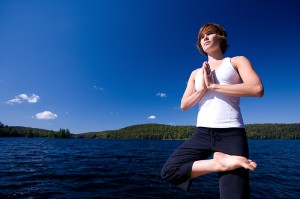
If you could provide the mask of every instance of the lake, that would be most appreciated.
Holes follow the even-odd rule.
[[[35,138],[0,138],[0,198],[206,198],[219,198],[217,174],[211,174],[197,178],[193,183],[189,193],[170,185],[160,178],[160,169],[169,156],[183,141],[175,140],[112,140],[90,139],[57,139]],[[250,158],[258,163],[258,168],[254,171],[250,172],[251,198],[298,198],[300,194],[300,140],[249,140]]]

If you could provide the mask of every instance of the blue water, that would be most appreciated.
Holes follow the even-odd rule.
[[[190,192],[185,192],[175,187],[171,186],[160,177],[160,169],[169,156],[183,141],[140,140],[110,140],[88,139],[54,139],[32,138],[0,138],[0,198],[219,198],[217,174],[211,174],[197,178],[192,185]],[[250,174],[251,194],[252,198],[299,198],[300,192],[300,140],[249,140],[250,157],[258,163],[258,168]]]

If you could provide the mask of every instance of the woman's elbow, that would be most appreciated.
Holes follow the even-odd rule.
[[[188,108],[188,107],[185,103],[181,102],[181,106],[180,107],[183,112],[189,109]]]
[[[188,110],[188,108],[182,108],[180,109],[184,112]]]
[[[184,112],[187,110],[189,109],[185,106],[182,106],[181,104],[181,110]]]
[[[255,89],[254,96],[257,97],[263,97],[264,93],[264,88],[261,84],[259,87],[258,85]]]

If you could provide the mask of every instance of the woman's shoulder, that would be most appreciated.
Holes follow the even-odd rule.
[[[198,69],[194,69],[190,74],[189,81],[195,80],[197,73],[198,75],[199,70],[201,70],[201,68],[196,68]]]
[[[248,57],[242,56],[233,56],[235,57],[231,57],[230,60],[231,63],[235,68],[239,66],[239,65],[243,65],[245,62],[250,63],[250,61],[246,58]]]
[[[243,61],[248,60],[245,56],[235,56],[230,58],[231,62],[234,62],[232,63],[236,62],[235,63],[239,62]]]
[[[195,69],[191,72],[191,76],[194,77],[199,73],[200,70],[201,72],[202,68],[197,68]]]
[[[192,73],[198,73],[199,70],[202,70],[202,68],[197,68],[193,70]]]

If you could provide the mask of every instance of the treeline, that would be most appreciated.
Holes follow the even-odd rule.
[[[246,125],[246,131],[249,138],[254,139],[300,139],[300,123],[282,124],[273,124],[268,123],[264,124],[250,124]]]
[[[92,132],[79,134],[71,134],[68,129],[61,129],[57,131],[25,127],[9,126],[5,125],[0,122],[0,137],[24,137],[61,138],[87,138],[110,139],[152,139],[164,140],[168,139],[172,140],[179,139],[187,139],[195,130],[196,126],[175,126],[160,124],[145,124],[135,125],[123,128],[116,130],[96,132]],[[246,131],[249,139],[300,139],[300,123],[293,123],[291,124],[250,124],[246,125]]]
[[[68,129],[60,129],[59,131],[55,131],[42,129],[26,127],[13,126],[9,126],[5,125],[0,122],[0,137],[24,137],[31,138],[35,137],[46,138],[69,138],[73,137],[73,136]]]
[[[195,130],[196,126],[174,126],[159,124],[143,124],[139,125],[135,125],[124,128],[118,130],[99,132],[94,132],[77,135],[75,137],[84,138],[88,138],[111,139],[187,139]],[[246,125],[246,131],[249,139],[300,139],[300,123],[294,123],[292,124],[250,124]]]
[[[88,138],[111,139],[165,139],[172,139],[170,140],[179,139],[187,139],[195,130],[195,126],[175,126],[160,124],[142,124],[138,125],[135,125],[119,129],[120,130],[115,130],[99,132],[93,132],[81,134],[80,134],[75,137],[84,138]]]

